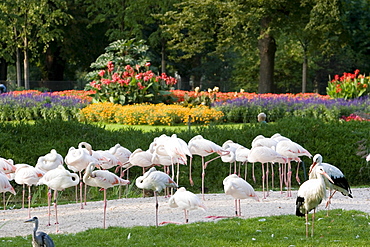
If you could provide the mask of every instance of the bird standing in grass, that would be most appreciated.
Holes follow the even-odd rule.
[[[136,181],[136,186],[141,189],[152,190],[154,193],[156,201],[156,226],[158,226],[158,202],[157,193],[161,192],[164,188],[169,187],[177,188],[178,187],[171,177],[166,174],[166,173],[159,171],[156,170],[154,166],[148,170],[148,171],[144,173],[144,175],[137,178]]]
[[[24,222],[27,223],[34,223],[34,227],[32,237],[32,246],[35,247],[55,247],[55,245],[53,241],[49,235],[44,232],[40,231],[37,231],[39,222],[37,217],[34,217],[30,219]]]
[[[325,186],[324,175],[330,182],[334,182],[332,180],[324,170],[322,166],[318,166],[315,171],[317,178],[315,179],[310,179],[304,182],[300,187],[298,191],[296,202],[296,216],[305,216],[306,222],[306,237],[308,237],[308,213],[312,210],[314,210],[312,217],[312,227],[311,236],[313,236],[314,230],[314,223],[315,213],[316,209],[322,200],[326,198],[326,190]]]
[[[223,180],[224,190],[226,195],[231,195],[235,200],[235,215],[237,216],[241,216],[241,212],[240,199],[245,199],[249,197],[251,197],[258,201],[259,201],[259,199],[254,190],[252,186],[242,178],[239,177],[235,174],[231,174]]]

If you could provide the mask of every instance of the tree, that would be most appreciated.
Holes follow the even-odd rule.
[[[8,47],[12,47],[15,52],[19,47],[23,53],[24,83],[25,89],[29,89],[29,61],[36,56],[35,52],[39,44],[42,44],[44,47],[43,51],[46,51],[49,43],[54,40],[62,37],[62,31],[58,27],[62,26],[71,17],[64,12],[66,8],[66,1],[48,0],[29,0],[25,1],[19,0],[4,0],[1,6],[1,10],[4,14],[2,17],[3,21],[8,24],[6,31],[7,36],[3,40]]]

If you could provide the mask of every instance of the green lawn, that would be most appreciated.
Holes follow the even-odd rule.
[[[107,229],[93,229],[83,232],[75,234],[51,234],[56,246],[81,246],[85,247],[110,246],[227,246],[339,246],[368,246],[368,241],[370,226],[370,220],[368,214],[358,211],[343,211],[339,209],[332,210],[330,216],[326,218],[326,210],[321,211],[316,214],[315,229],[315,233],[313,237],[305,237],[305,219],[294,215],[289,215],[244,219],[236,218],[219,220],[219,221],[203,223],[195,223],[183,225],[165,225],[157,228],[153,226],[149,227],[134,227],[130,228],[110,227]],[[1,239],[0,246],[14,247],[31,246],[31,235],[26,238],[21,237],[11,238],[5,238]]]

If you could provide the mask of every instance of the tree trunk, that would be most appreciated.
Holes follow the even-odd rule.
[[[22,87],[22,80],[21,63],[21,55],[20,48],[16,48],[16,72],[17,82],[17,86],[18,88]]]
[[[162,39],[162,43],[161,56],[161,71],[162,73],[166,73],[166,58],[165,43],[164,39]]]
[[[258,41],[258,47],[260,54],[260,78],[259,82],[258,93],[269,93],[273,92],[274,80],[273,82],[274,70],[274,63],[276,48],[276,43],[274,37],[270,33],[266,33],[269,23],[269,18],[263,18],[261,21],[261,25],[262,29],[261,33],[261,37]]]
[[[46,71],[43,76],[43,80],[48,81],[63,81],[64,79],[65,62],[61,57],[60,47],[56,47],[56,44],[50,44],[46,51],[45,65]]]
[[[24,42],[25,45],[24,50],[24,85],[26,90],[28,90],[30,89],[29,78],[29,65],[28,52],[27,37]]]
[[[0,83],[7,80],[7,70],[8,66],[7,62],[4,58],[0,58]]]
[[[306,52],[304,52],[304,57],[302,67],[302,93],[306,93],[307,83],[307,74],[308,64]]]

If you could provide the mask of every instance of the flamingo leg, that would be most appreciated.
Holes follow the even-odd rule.
[[[297,184],[301,184],[301,182],[299,176],[299,168],[300,162],[298,162],[297,164],[296,177],[296,181],[299,183]]]
[[[195,185],[194,184],[193,180],[192,179],[192,157],[190,157],[189,168],[189,181],[191,186]]]
[[[47,192],[48,202],[48,222],[47,226],[50,226],[51,225],[50,221],[51,215],[51,190],[52,189],[48,188],[48,194]]]
[[[245,166],[244,177],[245,181],[247,179],[247,175],[248,171],[247,170],[247,162],[245,162]]]
[[[30,210],[31,200],[31,186],[28,186],[28,217],[31,218]]]
[[[241,201],[242,200],[238,199],[238,216],[241,216]]]
[[[104,214],[103,219],[103,229],[106,229],[106,210],[107,204],[106,193],[106,189],[103,189],[104,196],[104,200],[103,213]]]
[[[23,184],[22,193],[22,209],[24,208],[24,204],[25,198],[24,200],[25,196],[25,184]]]
[[[84,205],[87,205],[87,186],[85,183],[84,188]]]
[[[288,191],[287,196],[290,197],[292,196],[291,187],[291,173],[292,175],[291,167],[291,163],[292,162],[288,161],[288,170],[287,175],[288,187]]]
[[[268,183],[269,173],[269,165],[267,162],[266,167],[266,180],[265,178],[266,186],[266,196],[269,196],[269,187]]]
[[[202,155],[202,199],[205,200],[204,193],[204,184],[205,170],[204,162],[204,158]]]
[[[84,209],[83,202],[83,188],[82,190],[83,186],[82,177],[81,171],[79,171],[80,179],[80,184],[79,182],[80,188],[80,197],[81,209]]]
[[[265,174],[264,163],[262,163],[262,184],[263,194],[263,198],[266,199],[265,188]]]
[[[274,187],[274,174],[275,176],[274,171],[274,165],[275,164],[271,163],[271,171],[272,169],[271,176],[271,180],[272,178],[271,183],[272,190]]]
[[[189,214],[188,210],[184,209],[185,217],[185,223],[187,224],[189,222],[188,215]]]
[[[254,170],[254,163],[252,163],[252,177],[254,182],[256,183],[256,180]]]
[[[282,166],[283,166],[280,162],[279,165],[279,174],[280,190],[280,194],[284,193],[283,192],[283,183],[284,177],[282,169],[283,169]]]
[[[59,225],[58,218],[57,207],[57,203],[58,191],[56,190],[54,190],[54,204],[55,214],[55,218],[56,222],[55,223],[56,227],[56,231],[57,233],[59,232],[58,225]]]

